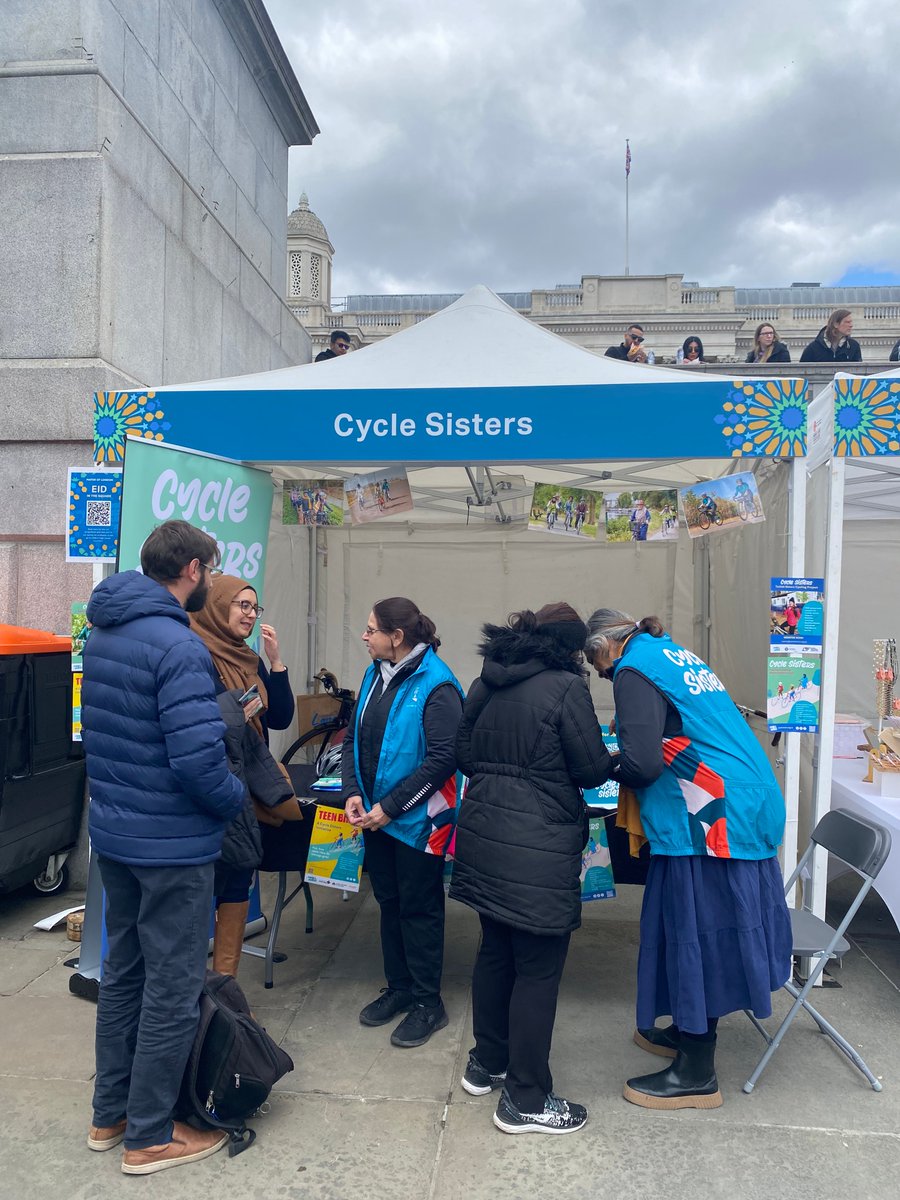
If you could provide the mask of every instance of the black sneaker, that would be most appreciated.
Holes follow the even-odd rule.
[[[448,1017],[443,1002],[431,1008],[421,1004],[415,1004],[391,1035],[390,1041],[395,1046],[403,1048],[414,1048],[426,1043],[434,1032],[445,1027],[448,1023]]]
[[[534,1113],[523,1113],[515,1107],[504,1086],[493,1120],[494,1124],[505,1133],[515,1134],[532,1132],[546,1134],[565,1134],[579,1130],[586,1124],[588,1113],[584,1106],[569,1102],[551,1093],[547,1097],[542,1111]]]
[[[470,1052],[466,1069],[461,1082],[463,1089],[473,1096],[482,1096],[504,1085],[506,1078],[506,1072],[491,1074],[483,1067],[474,1055]]]
[[[388,1022],[400,1012],[407,1011],[413,1006],[414,1002],[411,993],[403,990],[388,988],[383,988],[378,998],[363,1008],[359,1015],[359,1022],[366,1026],[379,1026]]]

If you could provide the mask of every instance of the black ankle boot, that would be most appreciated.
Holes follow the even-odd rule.
[[[662,1057],[674,1059],[680,1042],[680,1032],[674,1023],[665,1028],[653,1027],[641,1029],[636,1027],[633,1036],[634,1043],[644,1050]]]
[[[696,1108],[717,1108],[723,1103],[715,1071],[715,1036],[710,1040],[702,1041],[682,1035],[674,1061],[663,1071],[627,1080],[623,1093],[626,1100],[642,1107],[657,1109]]]

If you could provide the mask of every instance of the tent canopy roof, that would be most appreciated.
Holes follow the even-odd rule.
[[[599,356],[553,334],[519,314],[485,286],[477,284],[453,304],[413,326],[364,349],[323,363],[300,365],[262,373],[159,388],[155,391],[301,390],[485,388],[652,383],[704,385],[716,382],[707,375],[686,379],[684,373]]]

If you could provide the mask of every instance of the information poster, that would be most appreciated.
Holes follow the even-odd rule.
[[[72,673],[72,741],[78,742],[82,741],[81,698],[83,673],[79,670]]]
[[[129,437],[126,441],[118,570],[139,569],[141,548],[149,533],[167,519],[183,519],[208,533],[218,544],[223,572],[243,579],[260,591],[265,575],[265,561],[273,497],[272,477],[267,471],[170,445]]]
[[[117,557],[122,489],[122,470],[101,470],[94,468],[81,469],[72,467],[68,472],[66,561],[72,562],[89,560],[114,562]]]
[[[83,651],[89,632],[86,614],[87,602],[72,602],[71,609],[71,668],[73,672],[83,670]]]
[[[610,859],[605,823],[605,818],[599,816],[589,818],[589,837],[582,856],[581,881],[581,896],[582,902],[611,898],[615,898],[616,893]]]
[[[815,733],[819,727],[821,670],[821,656],[786,653],[781,655],[770,655],[768,661],[767,684],[767,727],[769,732],[796,732]]]
[[[316,812],[312,832],[304,882],[338,888],[351,892],[358,892],[362,871],[364,847],[362,831],[352,826],[343,809],[320,806]]]
[[[824,578],[810,578],[780,577],[771,579],[770,626],[770,647],[772,654],[792,649],[802,654],[821,654],[823,634],[824,612]]]

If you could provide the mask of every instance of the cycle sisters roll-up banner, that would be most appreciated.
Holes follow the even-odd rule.
[[[273,485],[270,473],[226,459],[131,436],[126,440],[118,566],[118,570],[139,569],[141,547],[151,531],[166,520],[182,519],[204,530],[218,542],[223,572],[244,579],[261,593],[265,572],[266,553],[273,496]]]

